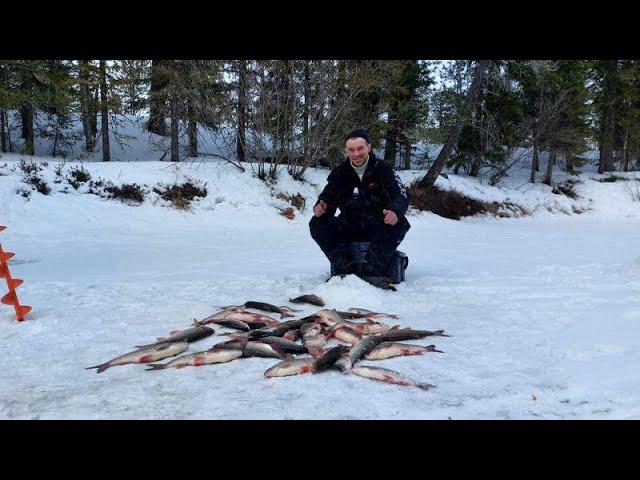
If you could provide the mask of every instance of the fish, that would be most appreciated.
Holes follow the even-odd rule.
[[[271,330],[273,336],[280,336],[284,335],[288,331],[301,328],[303,325],[314,322],[316,317],[310,316],[302,319],[292,320],[281,322]]]
[[[244,331],[246,332],[252,329],[251,326],[257,325],[255,324],[250,325],[244,322],[237,320],[219,320],[215,324],[225,327],[232,328],[238,330]]]
[[[336,310],[322,309],[324,310],[320,310],[314,314],[317,318],[317,321],[328,327],[333,327],[337,323],[338,323],[344,320],[340,316]]]
[[[86,368],[91,369],[97,368],[97,373],[100,373],[111,367],[115,366],[138,363],[148,363],[152,362],[180,354],[187,350],[189,345],[188,342],[178,342],[174,343],[167,343],[145,347],[115,358],[107,362],[91,367]]]
[[[396,319],[399,317],[394,314],[392,314],[377,312],[361,308],[350,308],[346,311],[353,313],[366,316],[367,317],[372,318],[384,316],[385,317]]]
[[[298,310],[293,310],[287,307],[280,307],[267,303],[263,302],[251,301],[246,301],[243,306],[246,308],[259,310],[268,312],[279,313],[282,318],[295,316],[290,312]]]
[[[306,294],[300,296],[293,299],[289,299],[290,302],[295,303],[307,303],[322,307],[325,305],[324,301],[321,297],[311,294]]]
[[[221,310],[201,320],[200,319],[200,323],[216,323],[211,320],[222,319],[230,313],[253,313],[246,309],[241,305],[230,305],[225,307],[217,307],[222,309]]]
[[[285,333],[285,334],[281,337],[290,341],[294,341],[294,342],[300,338],[300,330],[298,329],[293,329],[295,330],[290,330]]]
[[[349,351],[349,347],[342,345],[338,345],[327,350],[323,355],[316,359],[313,365],[313,373],[319,373],[330,369],[341,356]]]
[[[241,321],[249,324],[262,323],[269,326],[276,326],[281,322],[269,316],[250,312],[230,311],[218,316],[214,316],[208,317],[200,321],[201,324],[220,323],[221,321],[232,320]]]
[[[315,360],[312,358],[302,358],[300,359],[286,360],[275,365],[264,372],[264,376],[268,378],[303,374],[312,372],[313,366]]]
[[[169,368],[175,368],[180,369],[189,366],[197,366],[228,362],[238,358],[244,354],[240,351],[225,349],[210,349],[206,351],[203,351],[179,357],[165,364],[149,364],[147,370],[157,370]]]
[[[349,355],[341,358],[335,363],[336,367],[344,373],[349,372],[358,361],[363,358],[377,346],[384,341],[380,336],[368,336],[363,338],[351,348]]]
[[[274,346],[278,347],[282,352],[291,353],[308,353],[306,347],[304,346],[277,336],[269,336],[265,337],[260,337],[259,342],[265,343]]]
[[[359,366],[351,368],[351,373],[362,377],[384,382],[404,386],[414,386],[423,390],[427,390],[434,387],[432,384],[415,382],[404,377],[397,372],[385,368],[366,366]]]
[[[450,335],[445,335],[443,330],[432,331],[422,330],[413,330],[409,328],[398,328],[396,329],[391,329],[385,332],[380,335],[386,341],[400,341],[414,339],[419,339],[423,338],[427,336],[437,336],[450,337]]]
[[[260,357],[284,359],[286,358],[284,351],[278,346],[260,342],[258,341],[249,341],[246,339],[240,339],[220,343],[213,346],[212,349],[228,349],[241,351],[244,357]]]
[[[326,338],[322,331],[322,326],[316,323],[309,323],[302,326],[301,328],[302,338],[302,342],[312,357],[317,358],[324,354],[324,347],[326,344]]]
[[[365,359],[370,360],[379,360],[401,356],[420,355],[426,352],[432,352],[445,353],[436,349],[434,345],[423,346],[391,342],[383,342],[377,346],[369,353],[364,356]]]
[[[348,343],[352,345],[356,344],[361,339],[361,335],[354,331],[350,330],[346,328],[339,328],[330,332],[330,337],[336,338],[338,340]]]
[[[170,343],[175,343],[185,341],[190,343],[212,335],[215,331],[214,329],[203,325],[195,319],[194,321],[194,327],[181,331],[171,331],[169,337],[158,337],[156,342],[154,343],[142,345],[137,345],[136,348],[145,348],[154,345]]]
[[[362,335],[372,335],[385,332],[391,328],[389,326],[379,322],[376,322],[372,320],[367,318],[366,323],[359,323],[351,322],[346,320],[342,320],[334,324],[330,329],[331,330],[342,328],[347,328],[356,332]]]
[[[363,338],[357,343],[352,347],[349,353],[349,358],[353,365],[354,364],[361,359],[375,348],[384,340],[378,336],[368,336]]]

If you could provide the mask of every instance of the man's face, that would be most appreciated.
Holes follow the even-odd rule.
[[[357,138],[352,138],[347,140],[345,148],[345,153],[349,158],[352,164],[358,167],[363,165],[372,148],[370,143],[367,143],[365,139],[359,137]]]

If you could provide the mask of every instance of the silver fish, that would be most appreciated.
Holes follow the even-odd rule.
[[[186,351],[189,345],[187,342],[178,342],[176,343],[170,343],[148,346],[115,358],[105,363],[87,368],[88,369],[97,368],[97,373],[100,373],[113,366],[117,366],[122,365],[138,363],[148,363],[177,355]]]
[[[340,328],[347,328],[356,332],[362,335],[372,335],[382,333],[387,331],[391,328],[387,325],[379,322],[375,322],[367,317],[366,323],[359,323],[351,322],[347,320],[342,320],[334,324],[331,328],[332,330]]]
[[[353,367],[351,373],[362,377],[384,382],[404,386],[414,386],[423,390],[427,390],[436,386],[426,383],[418,383],[404,377],[399,373],[385,368],[365,366]]]
[[[373,349],[371,352],[364,356],[365,359],[370,360],[381,360],[400,356],[421,355],[427,352],[433,352],[444,353],[441,351],[436,349],[434,345],[423,346],[399,343],[395,342],[383,342]]]
[[[278,347],[281,351],[289,353],[307,353],[307,348],[304,346],[277,336],[269,336],[265,337],[260,337],[259,342],[265,343],[274,346]]]
[[[263,302],[251,301],[247,301],[244,305],[245,308],[254,309],[269,312],[279,313],[282,318],[294,316],[295,315],[291,314],[293,310],[286,307],[280,307],[267,303]]]
[[[307,303],[323,307],[325,304],[322,298],[318,296],[311,294],[307,294],[288,300],[293,303]]]
[[[449,335],[445,335],[443,330],[432,331],[422,330],[413,330],[409,328],[403,328],[401,329],[397,328],[395,329],[391,329],[385,332],[380,335],[386,341],[400,341],[414,339],[419,339],[423,338],[427,336],[438,336],[449,337]]]
[[[199,366],[212,364],[229,362],[242,356],[242,351],[223,349],[211,349],[209,350],[195,353],[179,357],[165,364],[149,364],[147,370],[156,370],[170,368],[175,368],[179,369],[189,366]]]
[[[348,311],[356,314],[363,315],[370,318],[374,318],[383,316],[386,317],[397,319],[398,315],[385,313],[377,312],[361,308],[349,308]]]
[[[244,339],[239,340],[234,340],[217,344],[211,348],[225,348],[233,350],[238,350],[242,352],[243,356],[248,357],[256,357],[277,358],[282,359],[286,358],[285,353],[276,345],[270,345],[266,343],[250,341]]]
[[[319,373],[326,370],[330,369],[341,356],[345,353],[349,352],[349,347],[342,345],[338,345],[327,350],[323,355],[316,359],[313,365],[313,373]]]
[[[155,345],[169,343],[175,343],[185,341],[191,343],[214,334],[214,329],[205,326],[196,320],[194,320],[194,327],[180,331],[176,330],[171,332],[169,337],[159,337],[155,343],[135,346],[138,348],[143,348]]]
[[[308,373],[312,372],[314,360],[313,358],[303,358],[305,359],[286,360],[275,365],[264,372],[264,376],[269,378],[295,375]]]
[[[361,335],[353,331],[346,328],[338,328],[329,333],[330,335],[338,340],[348,343],[352,345],[356,344],[357,342],[361,340]]]

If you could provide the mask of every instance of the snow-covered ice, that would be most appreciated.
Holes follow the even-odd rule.
[[[48,197],[34,192],[29,201],[14,192],[23,185],[13,168],[22,156],[2,155],[0,165],[0,224],[9,227],[0,237],[4,249],[17,254],[9,263],[13,276],[26,281],[18,290],[21,302],[34,307],[26,322],[16,323],[11,307],[0,307],[0,419],[472,419],[640,419],[640,203],[633,200],[634,174],[623,174],[629,182],[599,183],[595,173],[583,173],[575,190],[582,196],[576,200],[553,194],[547,185],[528,186],[515,175],[502,186],[490,187],[470,178],[450,175],[437,181],[484,200],[516,202],[533,214],[519,218],[473,217],[458,222],[413,210],[409,215],[412,228],[400,248],[411,257],[405,280],[395,293],[376,289],[354,277],[327,280],[328,263],[307,232],[311,207],[329,172],[311,169],[307,183],[296,182],[283,173],[279,182],[272,187],[224,162],[210,160],[172,166],[165,162],[84,162],[93,177],[152,186],[192,178],[207,182],[208,195],[186,212],[167,207],[153,193],[138,207],[72,190],[60,194],[61,184],[51,183],[58,160],[49,159],[45,174],[54,190]],[[208,315],[221,306],[256,300],[282,305],[302,293],[318,293],[330,308],[361,307],[400,315],[400,325],[433,330],[444,328],[451,338],[431,337],[414,343],[435,345],[446,353],[368,362],[398,371],[413,379],[438,385],[429,391],[383,384],[336,372],[266,380],[263,373],[276,359],[253,358],[197,368],[147,372],[142,365],[116,366],[99,375],[85,368],[101,363],[174,330],[188,328],[192,319]],[[287,204],[271,195],[278,192],[304,195],[308,207],[291,221],[278,213]],[[216,335],[190,345],[189,352],[204,350],[221,339]],[[424,173],[400,172],[406,183]],[[580,215],[572,214],[572,207],[590,210]],[[306,304],[303,315],[318,309]]]

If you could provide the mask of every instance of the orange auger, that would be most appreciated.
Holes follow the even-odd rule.
[[[0,278],[5,278],[9,292],[0,299],[1,304],[11,305],[14,307],[18,321],[23,321],[25,316],[32,310],[32,307],[25,305],[20,305],[18,299],[15,289],[23,283],[23,280],[19,279],[13,279],[10,274],[8,264],[8,260],[14,256],[15,254],[11,252],[4,252],[0,243]],[[0,232],[7,228],[4,226],[0,225]]]

